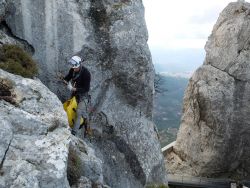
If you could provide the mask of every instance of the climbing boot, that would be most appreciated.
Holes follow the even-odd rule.
[[[71,134],[75,136],[76,134],[76,132],[73,128],[71,131]]]

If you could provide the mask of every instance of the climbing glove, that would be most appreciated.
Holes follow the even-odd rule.
[[[69,82],[67,86],[68,90],[71,91],[72,91],[73,88],[71,83]]]

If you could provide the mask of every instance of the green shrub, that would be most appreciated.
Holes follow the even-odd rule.
[[[21,48],[15,45],[12,45],[6,44],[0,47],[0,68],[14,74],[20,75],[24,77],[32,78],[33,77],[37,74],[38,71],[36,63],[34,61],[29,54],[28,54]]]

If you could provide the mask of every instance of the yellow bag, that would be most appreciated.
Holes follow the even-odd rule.
[[[66,111],[68,118],[68,122],[70,127],[73,128],[74,124],[75,120],[76,122],[76,117],[77,103],[75,95],[74,97],[73,97],[65,102],[63,104],[64,110]],[[81,116],[80,125],[83,123],[83,119]]]

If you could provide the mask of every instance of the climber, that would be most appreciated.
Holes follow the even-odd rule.
[[[78,56],[74,56],[69,60],[69,64],[71,65],[71,68],[68,73],[63,79],[63,80],[67,86],[67,87],[71,92],[72,97],[75,96],[78,104],[76,112],[77,115],[76,120],[73,127],[71,131],[71,134],[76,135],[78,134],[78,129],[79,131],[80,125],[81,117],[83,117],[85,130],[84,132],[84,136],[86,136],[87,132],[88,120],[88,104],[90,99],[88,94],[90,87],[91,75],[87,68],[82,65],[82,59]]]

